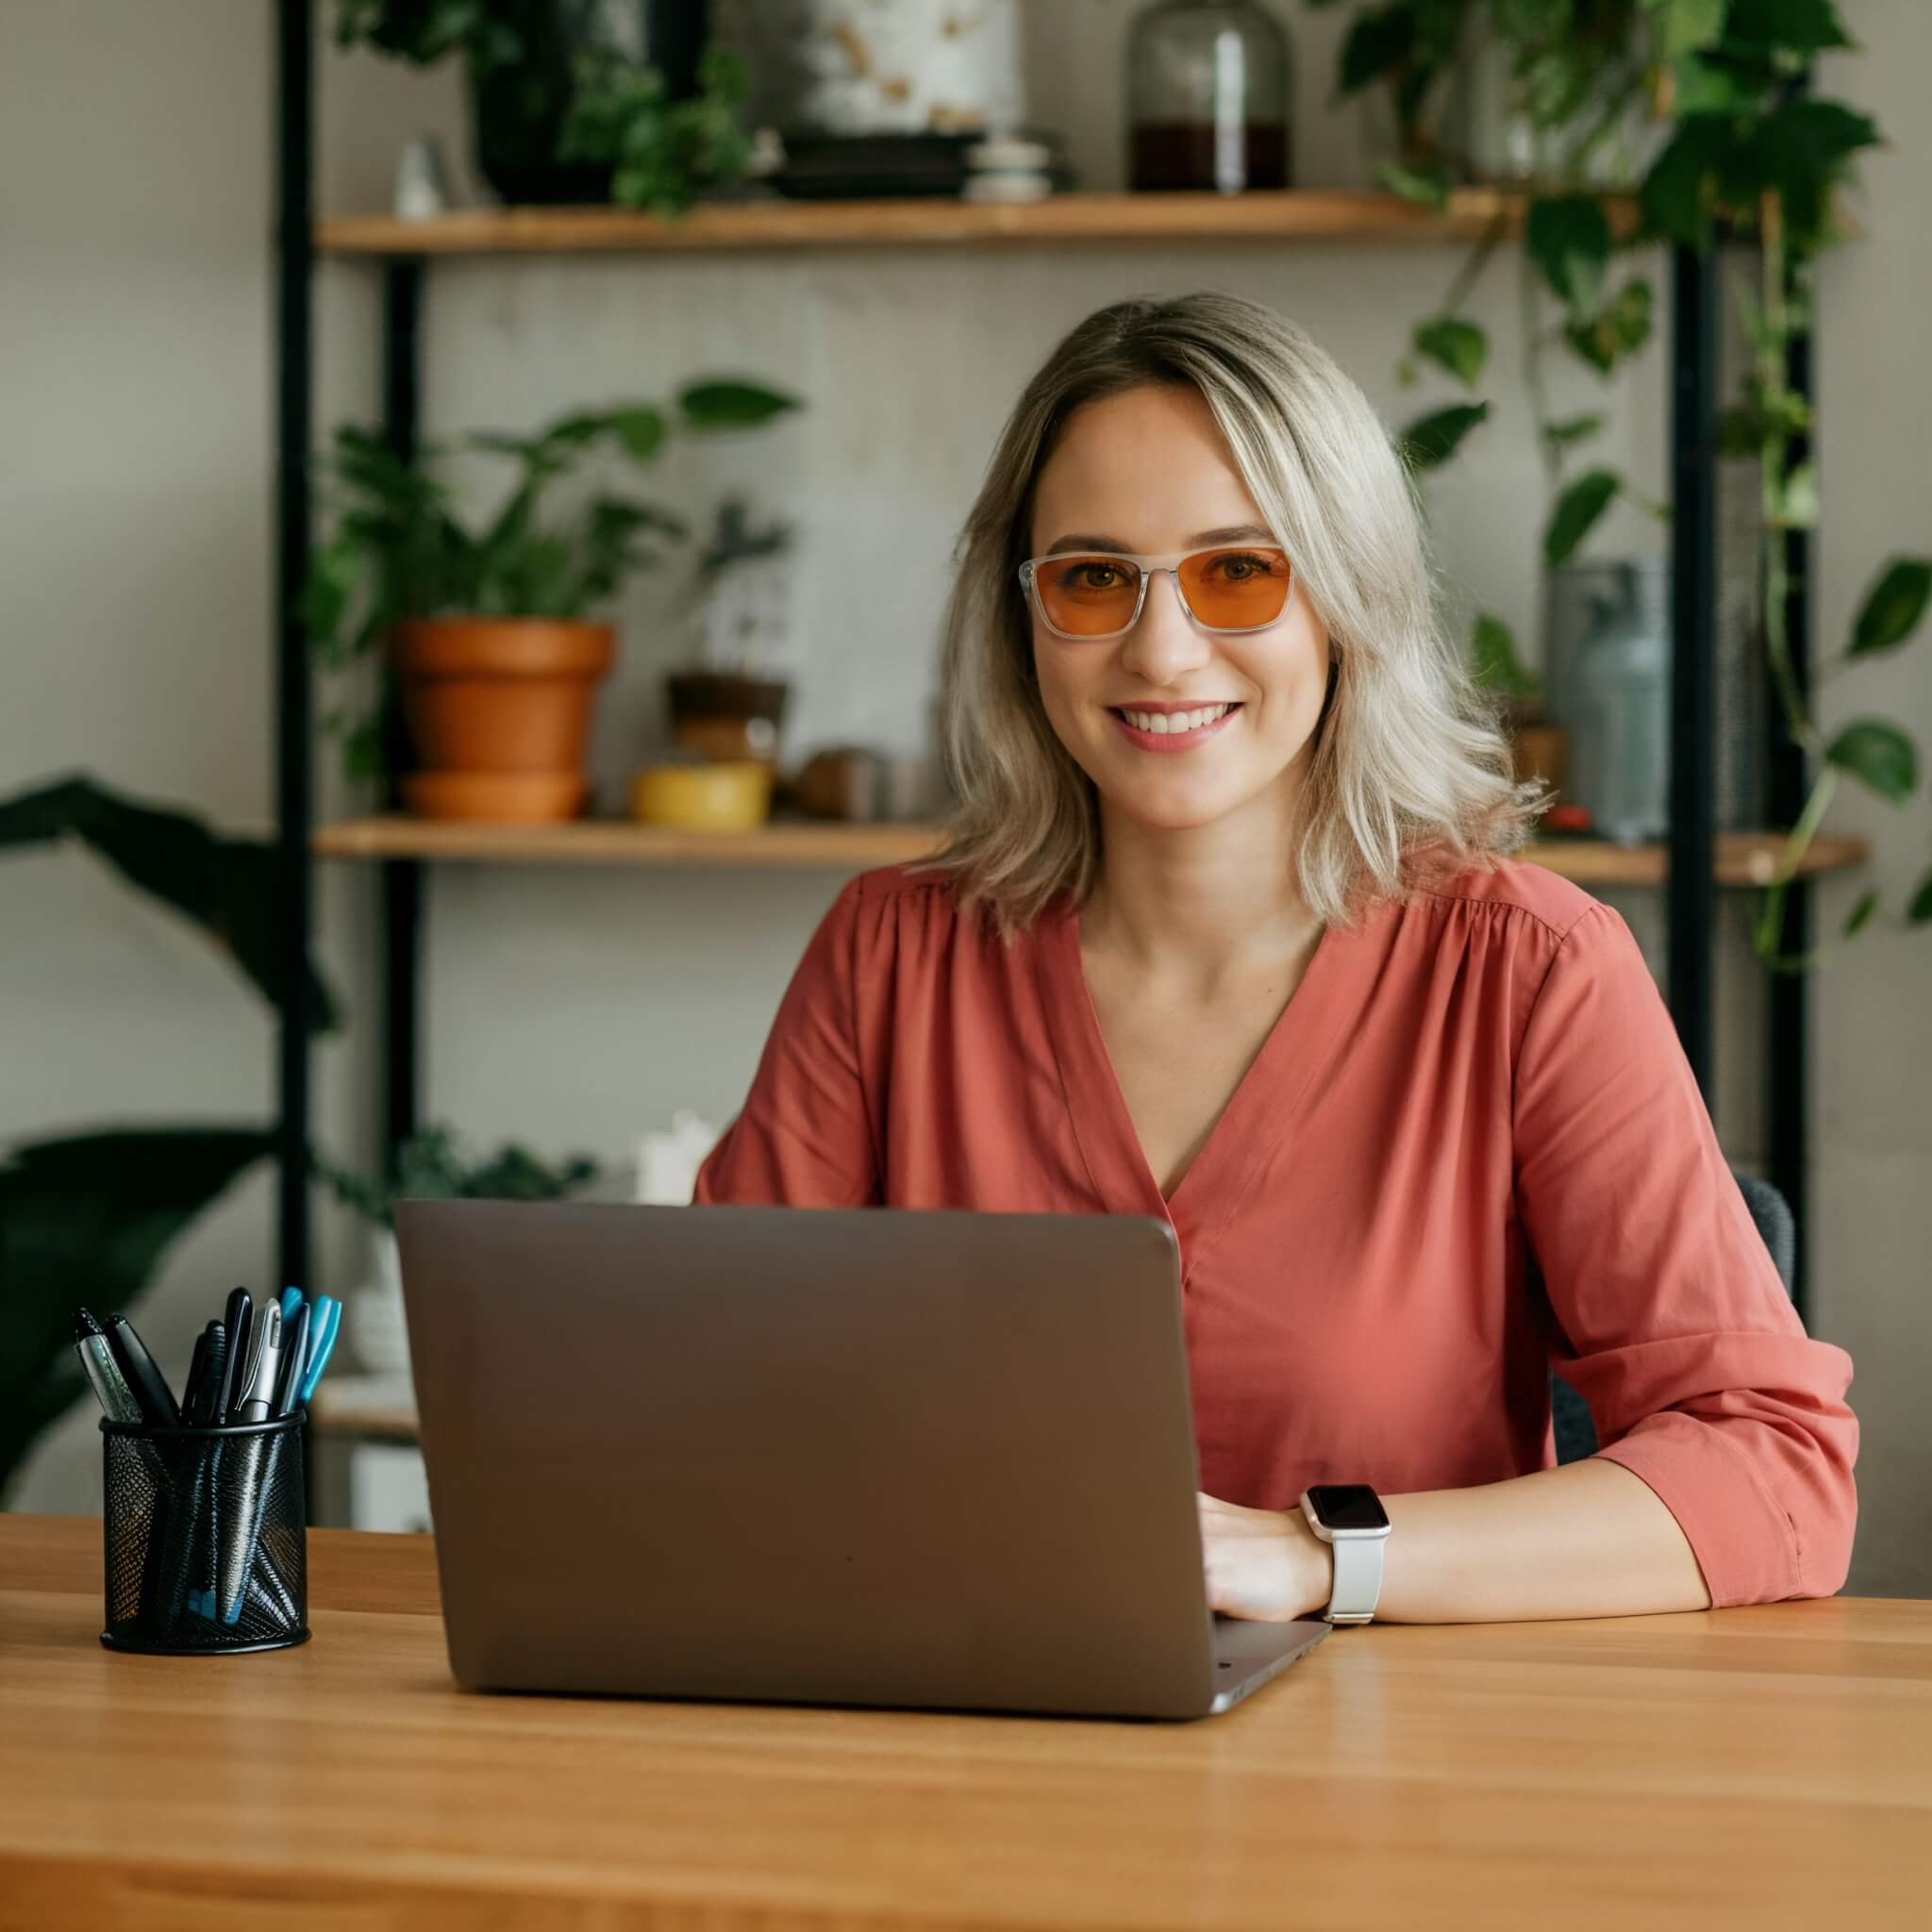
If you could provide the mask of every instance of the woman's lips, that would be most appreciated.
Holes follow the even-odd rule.
[[[1194,729],[1182,732],[1155,733],[1130,724],[1119,709],[1109,708],[1109,715],[1123,737],[1138,749],[1159,753],[1186,752],[1202,744],[1224,728],[1238,716],[1241,707],[1239,703],[1231,705],[1221,717]]]

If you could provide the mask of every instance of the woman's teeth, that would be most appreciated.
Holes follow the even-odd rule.
[[[1224,703],[1189,711],[1154,713],[1123,708],[1120,713],[1133,727],[1157,735],[1179,733],[1200,728],[1223,718],[1234,706]]]

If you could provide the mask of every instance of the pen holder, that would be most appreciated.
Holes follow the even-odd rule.
[[[287,1647],[307,1641],[304,1411],[268,1421],[210,1427],[161,1427],[102,1421],[105,1459],[104,1513],[105,1613],[102,1644],[121,1650],[178,1655],[214,1655]]]

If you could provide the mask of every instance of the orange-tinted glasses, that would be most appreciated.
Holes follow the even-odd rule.
[[[1286,553],[1275,547],[1226,546],[1194,552],[1175,559],[1107,553],[1069,553],[1031,558],[1020,565],[1018,575],[1042,623],[1056,637],[1077,641],[1102,641],[1124,635],[1141,617],[1150,577],[1163,569],[1174,577],[1183,610],[1197,627],[1210,632],[1238,633],[1262,629],[1279,620],[1288,601],[1292,574]]]

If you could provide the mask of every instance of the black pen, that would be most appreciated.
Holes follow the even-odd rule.
[[[104,1332],[125,1379],[141,1407],[143,1420],[151,1426],[178,1426],[181,1413],[169,1385],[126,1317],[117,1314],[109,1318]]]
[[[220,1318],[209,1321],[197,1343],[195,1362],[184,1390],[183,1417],[189,1426],[201,1427],[212,1425],[216,1420],[225,1374],[226,1353],[225,1327]]]
[[[226,1360],[214,1423],[223,1424],[234,1419],[232,1413],[245,1394],[250,1359],[254,1308],[252,1298],[246,1290],[239,1287],[228,1296],[224,1318],[226,1344]]]

